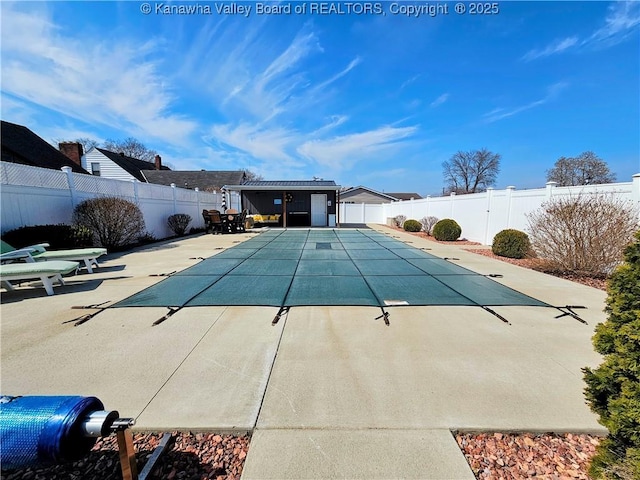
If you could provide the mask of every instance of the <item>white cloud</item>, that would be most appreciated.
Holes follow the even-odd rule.
[[[343,124],[348,121],[349,117],[344,115],[334,115],[330,118],[330,122],[314,131],[309,135],[315,137],[316,137],[321,135]]]
[[[200,80],[213,99],[218,101],[224,111],[247,116],[266,122],[292,109],[291,104],[295,97],[309,82],[303,65],[311,55],[322,52],[317,36],[305,25],[286,46],[279,49],[274,45],[265,46],[263,37],[256,28],[248,29],[248,33],[239,44],[236,40],[237,30],[220,32],[219,38],[211,44],[193,46],[196,51],[207,49],[200,63],[195,66],[189,62],[194,71],[183,76],[189,83],[195,78]]]
[[[31,8],[28,13],[5,4],[2,9],[3,16],[2,49],[3,69],[2,90],[13,96],[67,116],[87,122],[100,123],[123,131],[132,136],[153,137],[172,143],[181,143],[195,128],[194,122],[170,112],[174,96],[159,71],[159,63],[147,59],[147,55],[156,45],[152,42],[140,46],[109,38],[108,43],[104,40],[76,39],[66,36],[60,27],[56,26],[46,14]]]
[[[217,145],[218,149],[229,151],[229,147],[240,151],[262,161],[281,162],[291,165],[301,164],[287,152],[296,141],[298,137],[295,132],[281,128],[267,128],[254,124],[242,123],[236,126],[226,125],[215,125],[211,131],[211,136],[207,139]]]
[[[575,46],[579,43],[578,37],[573,36],[551,42],[551,44],[546,47],[542,49],[536,50],[535,49],[530,51],[521,58],[525,61],[530,61],[535,59],[549,56],[563,52],[568,49]]]
[[[615,1],[608,8],[608,13],[604,20],[604,25],[594,31],[594,33],[587,37],[582,39],[576,36],[567,37],[553,42],[543,49],[535,49],[528,52],[522,57],[522,60],[529,61],[561,53],[574,48],[586,47],[590,46],[594,47],[599,46],[609,47],[622,42],[628,38],[640,25],[640,2],[636,1]]]
[[[400,91],[401,91],[411,84],[418,80],[421,76],[421,74],[418,74],[411,77],[402,83],[400,87]]]
[[[362,62],[361,57],[357,57],[351,61],[347,67],[330,78],[322,82],[314,87],[314,91],[318,91],[323,89],[334,82],[343,77],[347,74],[354,68]]]
[[[434,100],[430,105],[431,109],[439,106],[445,103],[448,99],[450,95],[448,93],[444,93]]]
[[[557,98],[561,91],[568,87],[569,84],[565,82],[559,82],[547,88],[547,94],[542,99],[536,100],[521,106],[508,109],[500,107],[492,110],[483,115],[485,123],[490,123],[507,118],[547,103]]]
[[[596,43],[604,43],[608,45],[613,45],[625,40],[640,24],[640,3],[637,1],[627,1],[615,2],[609,6],[607,17],[605,19],[605,25],[600,28],[584,41],[583,44]]]
[[[323,140],[312,140],[304,143],[296,150],[299,154],[324,166],[337,171],[350,169],[358,162],[387,151],[400,148],[405,145],[401,142],[417,132],[417,127],[405,127],[397,128],[389,126],[385,126],[377,129],[364,132],[345,135]]]

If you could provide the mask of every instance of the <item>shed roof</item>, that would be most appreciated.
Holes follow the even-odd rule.
[[[245,190],[327,190],[334,191],[340,188],[334,181],[322,180],[282,180],[266,181],[249,181],[239,185],[225,185],[224,188],[228,190],[240,191]]]

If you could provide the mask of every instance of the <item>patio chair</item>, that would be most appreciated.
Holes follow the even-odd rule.
[[[18,263],[0,264],[0,281],[2,281],[8,290],[14,290],[14,286],[10,282],[16,280],[20,281],[31,280],[41,280],[48,295],[54,295],[53,282],[57,282],[64,286],[62,275],[68,274],[77,270],[79,266],[78,262],[62,261],[55,260],[53,261],[40,262]]]
[[[16,249],[4,241],[1,241],[0,263],[4,263],[16,261],[23,261],[29,263],[56,260],[83,262],[89,273],[93,273],[93,265],[98,266],[97,258],[107,253],[107,248],[88,248],[46,251],[46,247],[50,245],[45,243],[34,245],[20,249]]]
[[[205,228],[206,232],[210,231],[215,234],[223,232],[224,225],[221,216],[220,212],[217,210],[203,210],[202,214],[205,222]]]
[[[236,217],[236,223],[235,221],[236,231],[242,232],[246,232],[246,218],[248,213],[248,209],[244,209],[241,214]]]

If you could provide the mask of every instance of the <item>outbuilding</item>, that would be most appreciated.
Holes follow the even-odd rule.
[[[333,181],[321,180],[287,180],[283,181],[249,181],[239,185],[226,185],[222,188],[228,191],[236,191],[240,193],[242,209],[247,209],[249,215],[253,216],[256,223],[263,223],[286,227],[333,227],[338,225],[340,221],[337,217],[340,186]]]

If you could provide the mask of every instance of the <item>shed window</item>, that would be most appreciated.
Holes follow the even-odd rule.
[[[91,171],[92,175],[99,176],[101,175],[100,170],[100,163],[98,162],[91,162]]]

